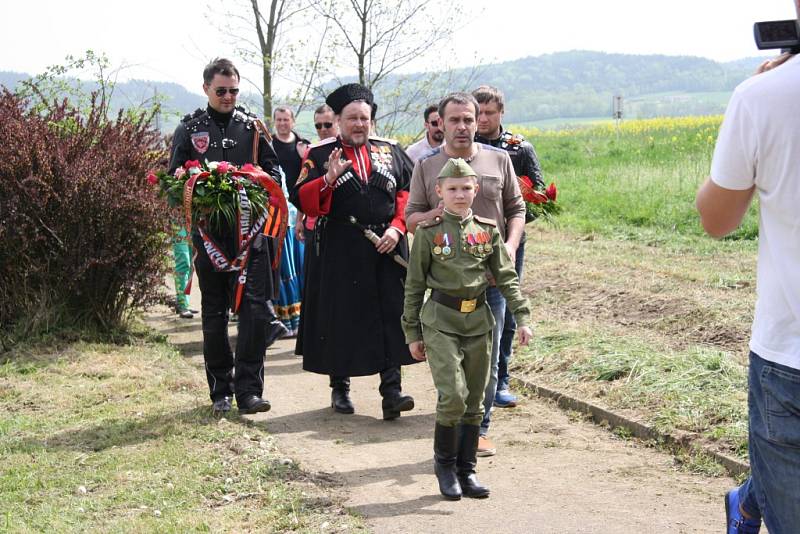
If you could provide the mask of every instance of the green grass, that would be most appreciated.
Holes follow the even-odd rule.
[[[738,231],[722,241],[704,236],[694,204],[695,193],[708,174],[721,117],[691,117],[626,121],[619,125],[603,124],[552,131],[520,131],[533,142],[542,162],[546,183],[557,183],[562,211],[551,224],[541,221],[528,228],[527,265],[523,282],[537,320],[534,346],[520,350],[514,371],[536,383],[547,384],[613,410],[623,412],[668,433],[696,432],[720,451],[747,458],[747,408],[746,353],[755,295],[755,259],[757,252],[758,206],[754,203]],[[700,472],[711,472],[700,455],[692,454],[685,460]]]
[[[165,532],[210,531],[320,532],[320,525],[327,522],[330,529],[361,529],[361,521],[347,514],[325,486],[293,464],[282,461],[271,436],[264,429],[237,416],[221,419],[210,416],[202,373],[170,347],[150,340],[127,346],[78,343],[59,348],[45,347],[19,348],[0,365],[0,505],[0,530],[12,532]]]
[[[520,350],[519,371],[528,372],[533,369],[540,378],[547,377],[554,385],[597,398],[605,405],[632,413],[661,432],[672,433],[676,431],[693,432],[719,444],[720,448],[741,456],[746,456],[746,369],[722,351],[711,348],[692,346],[681,351],[659,346],[651,340],[643,339],[637,331],[626,332],[594,325],[591,329],[544,321],[538,325],[538,335],[532,348]]]
[[[687,235],[702,236],[694,204],[695,192],[708,174],[720,118],[707,118],[659,119],[626,122],[618,129],[611,124],[556,132],[529,131],[526,136],[533,142],[540,157],[546,182],[554,181],[558,185],[563,213],[558,219],[559,224],[587,233],[614,234]],[[741,228],[727,239],[753,239],[757,234],[757,206],[752,206]]]

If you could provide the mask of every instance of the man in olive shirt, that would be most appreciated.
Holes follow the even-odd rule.
[[[475,142],[479,104],[470,93],[451,93],[440,102],[439,111],[445,135],[445,144],[417,162],[412,175],[409,198],[405,212],[408,231],[413,232],[421,221],[434,219],[442,216],[443,210],[435,190],[438,174],[450,158],[463,158],[478,175],[479,190],[471,209],[478,216],[495,220],[500,234],[510,257],[514,259],[524,228],[525,207],[510,157],[506,151]],[[495,454],[496,449],[487,436],[493,402],[497,385],[499,349],[499,343],[503,329],[505,313],[505,301],[495,286],[488,288],[486,298],[495,321],[492,339],[491,372],[484,399],[484,418],[481,424],[481,437],[478,447],[478,456],[489,456]]]

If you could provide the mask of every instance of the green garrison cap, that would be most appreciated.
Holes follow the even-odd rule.
[[[444,166],[437,177],[437,179],[472,177],[477,177],[477,174],[465,160],[461,158],[450,158]]]

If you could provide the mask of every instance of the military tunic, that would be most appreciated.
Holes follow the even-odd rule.
[[[392,225],[403,235],[395,248],[402,257],[408,257],[404,211],[413,165],[403,150],[393,141],[371,137],[365,147],[348,147],[338,138],[330,138],[310,147],[304,160],[298,181],[290,194],[290,200],[306,215],[318,217],[313,243],[308,243],[304,299],[295,353],[303,355],[303,368],[308,371],[335,376],[364,376],[378,373],[387,369],[417,362],[410,355],[400,327],[405,269],[392,260],[391,255],[378,253],[373,243],[365,237],[363,231],[348,221],[351,216],[380,236]],[[343,156],[354,162],[331,187],[325,181],[329,156],[335,148],[344,148]]]
[[[530,311],[528,301],[522,296],[514,266],[494,221],[469,214],[464,218],[446,211],[442,217],[420,225],[415,233],[405,288],[405,302],[402,323],[407,343],[424,340],[429,364],[439,396],[436,421],[448,427],[458,424],[479,425],[484,413],[482,403],[490,369],[491,336],[494,320],[489,306],[480,302],[488,285],[486,274],[487,270],[494,276],[497,286],[521,326],[529,324]],[[459,299],[477,299],[477,308],[467,313],[452,308],[430,298],[423,304],[426,287]]]

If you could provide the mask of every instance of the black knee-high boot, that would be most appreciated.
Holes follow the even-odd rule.
[[[458,451],[458,431],[457,427],[449,427],[436,423],[435,427],[434,444],[434,467],[441,494],[448,500],[461,500],[462,492],[456,473],[456,463]]]
[[[457,457],[457,477],[461,487],[464,496],[475,498],[484,498],[489,496],[491,490],[479,483],[476,476],[477,456],[477,450],[480,427],[476,425],[459,425],[458,429],[459,439],[459,445]]]

